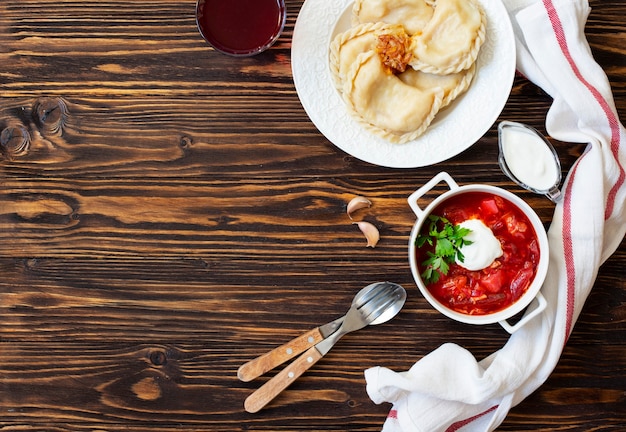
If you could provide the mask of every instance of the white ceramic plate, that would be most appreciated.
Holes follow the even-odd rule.
[[[509,17],[501,0],[479,0],[487,16],[487,36],[477,59],[477,73],[468,91],[438,115],[425,133],[416,140],[403,144],[393,144],[366,131],[348,113],[344,103],[334,86],[329,66],[329,46],[335,35],[348,29],[353,0],[305,0],[295,25],[292,44],[292,68],[295,86],[303,107],[314,124],[326,138],[339,148],[358,159],[377,165],[396,168],[412,168],[430,165],[446,160],[467,149],[485,134],[497,119],[509,97],[514,77],[516,60],[514,35]]]

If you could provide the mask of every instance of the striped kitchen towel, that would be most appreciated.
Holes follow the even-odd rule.
[[[368,394],[375,403],[390,402],[393,406],[383,426],[383,432],[409,431],[444,432],[492,431],[502,423],[510,409],[523,400],[545,382],[554,369],[594,282],[600,265],[616,250],[626,233],[626,132],[618,117],[606,74],[593,58],[584,33],[589,7],[587,0],[503,0],[511,18],[516,37],[518,71],[547,92],[554,99],[546,119],[546,130],[554,138],[564,142],[588,144],[584,153],[576,162],[564,181],[562,198],[558,203],[548,232],[550,247],[550,268],[541,292],[549,303],[545,311],[513,334],[500,350],[479,361],[468,351],[455,344],[444,344],[418,361],[406,372],[394,372],[382,366],[365,370]]]

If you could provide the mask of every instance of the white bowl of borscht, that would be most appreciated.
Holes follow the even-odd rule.
[[[498,323],[511,334],[546,309],[546,301],[540,291],[547,272],[549,257],[547,234],[539,217],[526,202],[512,193],[494,186],[478,184],[459,186],[448,173],[441,172],[408,198],[409,205],[417,217],[409,238],[409,258],[412,274],[420,291],[433,307],[448,317],[467,324],[487,324]],[[525,310],[524,316],[513,325],[508,320]],[[441,192],[440,183],[447,185],[449,190]],[[437,191],[442,193],[425,204]]]

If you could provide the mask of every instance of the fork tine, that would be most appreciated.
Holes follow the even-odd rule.
[[[396,286],[389,292],[383,297],[381,297],[374,301],[370,302],[360,311],[362,316],[367,319],[373,316],[372,320],[375,320],[386,311],[389,306],[405,295],[404,288]]]
[[[387,296],[390,291],[395,290],[395,286],[388,283],[384,283],[382,284],[378,284],[372,289],[368,291],[358,298],[355,303],[358,310],[367,304],[382,296]]]
[[[396,289],[390,290],[392,291],[387,290],[384,295],[379,296],[374,299],[363,306],[360,311],[362,317],[367,320],[371,318],[371,319],[375,319],[379,316],[393,303],[398,299],[400,294]]]
[[[387,284],[373,283],[368,286],[367,289],[362,292],[360,292],[358,296],[354,299],[353,304],[358,307],[359,307],[366,303],[379,294],[383,290],[387,288]]]

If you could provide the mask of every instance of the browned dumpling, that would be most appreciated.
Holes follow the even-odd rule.
[[[413,35],[413,59],[410,64],[413,68],[427,72],[440,74],[455,73],[467,68],[475,62],[480,48],[485,39],[486,19],[481,7],[473,0],[436,0],[435,5],[435,11],[432,18],[422,31]]]
[[[355,0],[353,7],[353,26],[360,23],[377,22],[383,22],[393,24],[399,24],[403,26],[408,34],[412,35],[422,30],[431,19],[435,10],[426,0]]]
[[[423,89],[406,84],[397,75],[388,73],[375,50],[358,55],[356,62],[346,74],[343,90],[343,97],[349,109],[364,126],[373,133],[396,143],[403,143],[413,140],[423,133],[432,121],[442,104],[444,92],[440,87]]]

